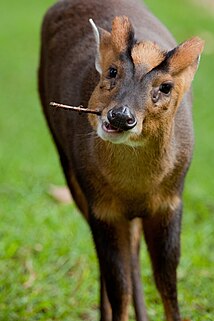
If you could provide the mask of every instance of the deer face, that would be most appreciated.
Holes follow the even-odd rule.
[[[96,70],[100,73],[100,80],[91,97],[89,103],[89,107],[93,109],[99,109],[102,113],[100,117],[90,115],[89,119],[93,128],[96,130],[99,137],[110,142],[134,146],[142,145],[146,139],[152,136],[157,136],[168,127],[172,126],[176,112],[185,92],[189,89],[195,73],[197,69],[199,57],[203,49],[203,41],[196,37],[185,42],[168,52],[163,51],[155,44],[148,41],[136,42],[134,38],[134,32],[131,24],[127,17],[116,17],[113,21],[111,33],[96,27],[92,21],[97,44]]]

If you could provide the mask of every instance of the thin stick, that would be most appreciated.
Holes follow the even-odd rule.
[[[92,110],[87,108],[83,108],[83,106],[81,106],[81,105],[77,107],[61,104],[54,102],[50,102],[50,106],[55,107],[59,107],[64,109],[68,109],[82,113],[82,112],[94,114],[99,115],[101,115],[101,111],[97,110]]]

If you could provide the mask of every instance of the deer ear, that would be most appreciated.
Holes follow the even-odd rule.
[[[101,28],[97,27],[93,20],[91,19],[89,19],[90,24],[91,24],[95,39],[96,43],[97,53],[96,51],[95,65],[96,69],[100,74],[100,75],[102,74],[101,61],[101,53],[102,49],[105,49],[105,47],[110,45],[111,39],[111,34],[107,31]]]
[[[198,67],[200,59],[200,56],[203,50],[204,46],[204,41],[198,37],[195,37],[186,41],[175,48],[171,51],[167,53],[167,65],[169,72],[172,76],[177,76],[182,77],[185,85],[185,90],[187,90],[190,86]]]
[[[115,17],[112,23],[112,34],[111,32],[112,38],[112,44],[115,51],[120,54],[121,53],[126,53],[127,51],[131,51],[132,46],[133,48],[134,40],[134,30],[132,25],[128,17],[124,16],[117,16],[119,17]]]

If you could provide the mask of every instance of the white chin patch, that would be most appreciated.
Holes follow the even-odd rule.
[[[136,142],[137,141],[132,141],[130,140],[130,136],[135,133],[134,129],[132,129],[128,131],[119,131],[115,130],[115,131],[108,130],[108,128],[105,128],[105,121],[99,121],[97,129],[97,134],[102,140],[112,142],[110,143],[117,144],[122,144],[127,145],[133,147],[142,146],[142,141]]]
[[[97,133],[98,135],[102,140],[111,142],[115,144],[126,144],[128,136],[126,132],[108,132],[104,130],[103,125],[100,121],[97,129]]]

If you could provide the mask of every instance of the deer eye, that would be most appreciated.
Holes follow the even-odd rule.
[[[109,69],[109,75],[108,73],[109,78],[115,78],[117,74],[117,69],[112,67]]]
[[[165,83],[161,84],[159,88],[160,92],[164,93],[166,95],[170,93],[173,86],[174,85],[170,82]]]

